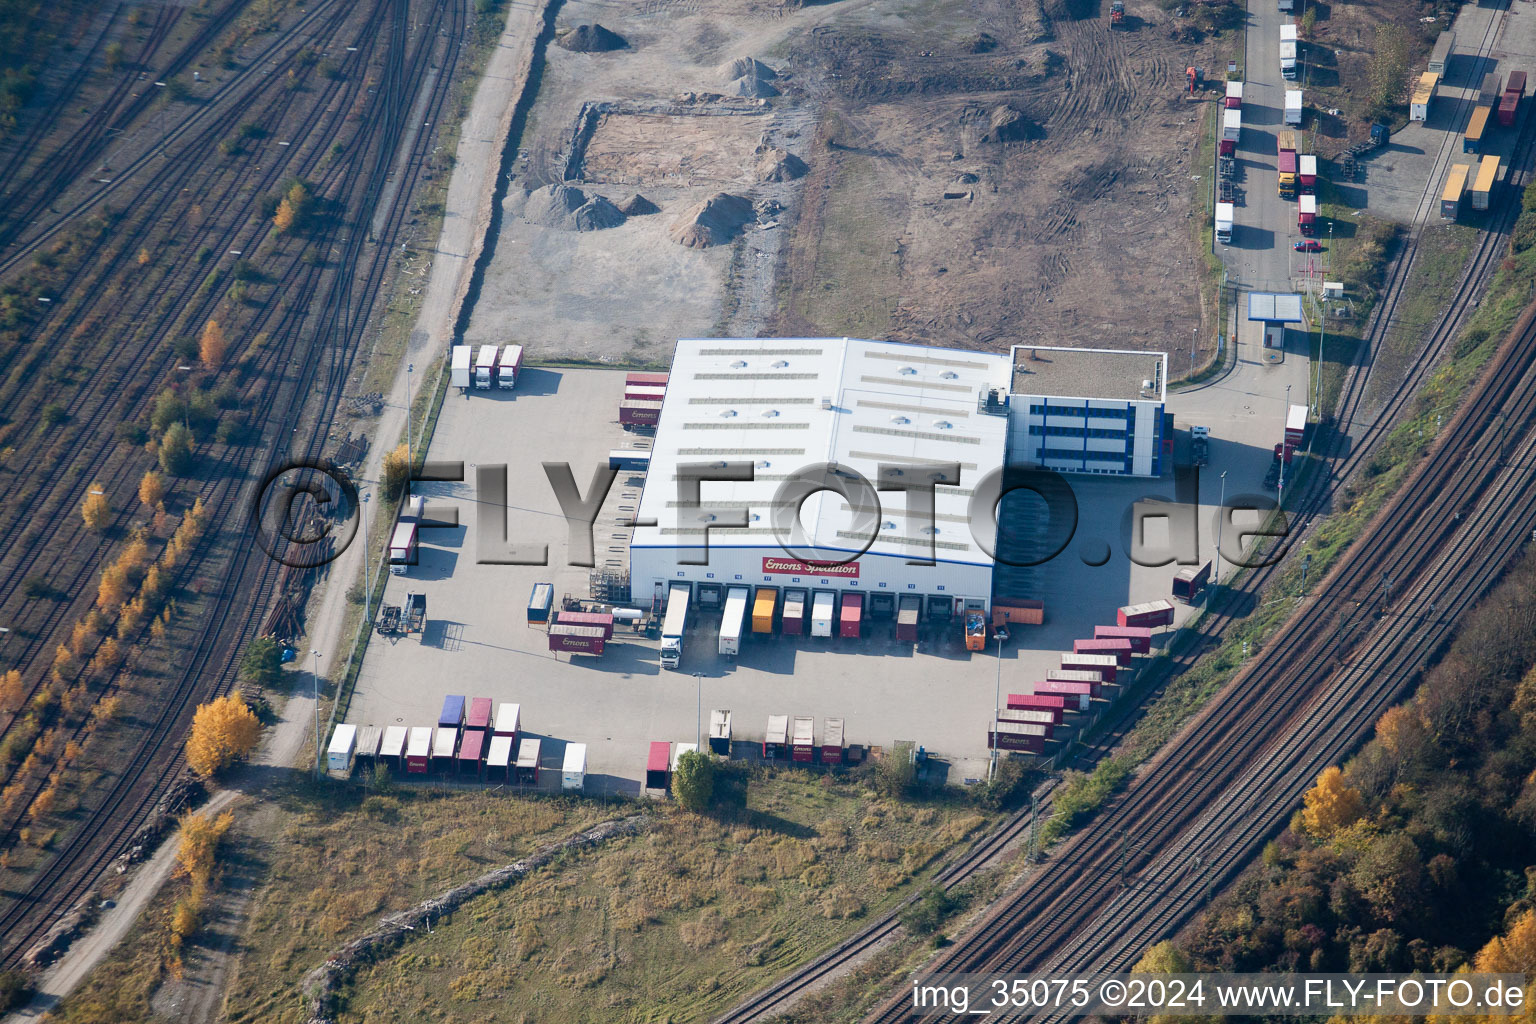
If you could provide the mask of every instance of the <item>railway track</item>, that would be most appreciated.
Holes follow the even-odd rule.
[[[1401,421],[1422,384],[1450,350],[1502,256],[1518,209],[1507,203],[1494,222],[1483,231],[1449,305],[1426,338],[1402,384],[1381,409],[1368,411],[1363,407],[1372,355],[1393,323],[1418,253],[1419,239],[1415,232],[1390,266],[1381,299],[1373,311],[1355,361],[1345,381],[1335,416],[1319,436],[1319,471],[1303,483],[1303,493],[1295,500],[1291,531],[1271,554],[1270,564],[1251,571],[1229,588],[1240,595],[1258,595],[1281,569],[1283,557],[1299,545],[1352,476],[1369,462],[1386,436]],[[767,1018],[880,945],[899,930],[895,910],[774,985],[755,994],[715,1020],[715,1024],[730,1024]],[[1204,617],[1185,656],[1170,659],[1161,680],[1136,686],[1140,692],[1123,697],[1121,710],[1073,760],[1087,768],[1119,746],[1169,679],[1190,667],[1232,620],[1219,609]],[[1120,833],[1101,824],[1121,814],[1125,795],[1098,813],[1091,840],[1083,830],[1063,848],[1059,859],[1066,860],[1070,851],[1091,850],[1095,842],[1113,851],[1061,883],[1066,888],[1091,886],[1120,873]],[[1060,914],[1080,927],[1089,918],[1087,893],[1082,888],[1045,906],[1036,903],[1007,922],[991,915],[974,932],[978,935],[992,935],[999,947]],[[935,882],[947,889],[971,877],[999,851],[1020,839],[1031,828],[1028,810],[1015,814],[936,877]],[[1127,948],[1135,951],[1131,964],[1153,937],[1170,931],[1161,917],[1160,928],[1131,927],[1138,910],[1131,910],[1117,923],[1110,923],[1106,935],[1118,930],[1129,938]],[[1334,624],[1329,636],[1333,653],[1342,651],[1374,622],[1370,612],[1357,612]],[[935,973],[992,969],[963,942],[928,967]],[[1213,760],[1223,743],[1205,732],[1193,746],[1209,757],[1198,763],[1198,773],[1234,772],[1245,761],[1233,756]],[[1221,882],[1208,866],[1216,861],[1209,856],[1201,858],[1207,869],[1180,889],[1186,918],[1205,891]],[[1398,587],[1422,569],[1432,550],[1431,539],[1421,537],[1405,546],[1417,550],[1416,556],[1390,570]],[[1265,804],[1265,810],[1294,807],[1317,771],[1293,769],[1286,794]],[[1513,162],[1520,178],[1528,178],[1533,146],[1533,127],[1528,121],[1522,127]],[[1231,850],[1249,849],[1269,833],[1270,817],[1239,817],[1252,841],[1247,848],[1232,844]],[[1353,717],[1367,728],[1397,693],[1369,694],[1375,714],[1357,711]],[[1319,767],[1336,761],[1358,741],[1358,732],[1338,731],[1356,738],[1328,746],[1328,757],[1311,759]],[[1272,735],[1276,724],[1272,710],[1258,714],[1258,736]],[[1039,790],[1039,813],[1049,818],[1054,780]],[[1454,622],[1451,605],[1436,603],[1443,614],[1436,635],[1442,637]],[[906,1004],[891,1004],[870,1019],[896,1020],[895,1005],[904,1017]],[[1184,798],[1189,806],[1207,806],[1226,797],[1201,798],[1187,793]],[[1318,699],[1337,710],[1343,698],[1338,690]],[[1305,628],[1299,625],[1280,634],[1294,644]],[[1230,684],[1229,693],[1259,669],[1253,666]],[[1410,648],[1425,658],[1435,649],[1431,643]],[[1368,598],[1379,583],[1366,580],[1361,598]],[[1220,714],[1222,698],[1215,699],[1205,715]],[[1250,811],[1252,805],[1237,800],[1235,815]],[[1249,774],[1258,774],[1275,763],[1266,759]],[[1302,685],[1289,691],[1299,701],[1308,688]],[[1428,457],[1437,460],[1448,459],[1443,448]],[[1440,494],[1459,494],[1455,487],[1437,489]],[[1371,650],[1393,646],[1377,639]],[[1191,737],[1197,726],[1193,723],[1180,736]],[[1314,677],[1310,682],[1314,696],[1320,681]],[[1351,595],[1363,587],[1357,579]],[[1509,371],[1489,370],[1488,377]],[[1127,870],[1137,862],[1127,857]],[[1143,842],[1143,858],[1151,843]],[[1401,674],[1401,663],[1390,670]],[[1139,823],[1131,831],[1141,834]]]
[[[335,219],[313,245],[336,258],[317,262],[291,260],[281,283],[313,299],[267,306],[273,337],[284,339],[263,364],[282,384],[263,393],[261,412],[268,422],[295,425],[307,409],[314,424],[300,435],[285,427],[270,446],[252,448],[235,459],[229,474],[201,489],[216,522],[185,575],[188,579],[203,571],[218,544],[232,548],[230,569],[218,577],[210,611],[195,634],[176,645],[195,652],[165,693],[159,716],[114,781],[110,791],[23,896],[0,913],[0,933],[5,936],[0,962],[15,963],[26,948],[92,885],[153,811],[162,790],[180,769],[180,740],[196,703],[234,684],[237,651],[255,632],[277,576],[278,564],[259,552],[247,511],[255,484],[269,466],[288,458],[316,459],[322,454],[358,349],[390,269],[392,251],[434,142],[430,132],[415,135],[377,241],[369,242],[365,225],[373,221],[406,132],[405,122],[430,69],[435,72],[425,108],[434,125],[449,98],[469,19],[467,5],[459,0],[433,0],[414,13],[406,0],[391,0],[385,6],[389,35],[377,102],[368,107],[358,137],[369,140],[357,160],[335,163],[320,179],[349,217]],[[414,14],[419,29],[413,42],[406,28]],[[323,302],[324,314],[312,317],[310,310]]]

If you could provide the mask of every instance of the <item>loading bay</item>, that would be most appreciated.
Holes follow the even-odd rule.
[[[528,367],[514,390],[449,391],[426,458],[465,463],[463,482],[417,482],[412,492],[457,510],[458,527],[423,529],[418,564],[403,575],[382,575],[386,603],[400,604],[408,591],[427,595],[425,632],[393,640],[375,635],[343,719],[359,725],[431,726],[446,694],[521,703],[524,735],[541,738],[543,766],[558,768],[566,741],[588,743],[588,793],[639,793],[650,741],[694,742],[700,713],[706,734],[711,708],[732,710],[735,741],[761,741],[769,714],[810,715],[820,727],[827,716],[846,720],[846,743],[872,747],[910,739],[947,763],[951,783],[986,777],[994,694],[1026,691],[1096,624],[1111,623],[1119,605],[1167,598],[1177,565],[1137,566],[1126,555],[1134,503],[1147,498],[1175,499],[1175,481],[1071,476],[1080,518],[1073,539],[1058,557],[1028,571],[1047,605],[1043,627],[1014,626],[1010,641],[967,653],[957,619],[940,627],[924,622],[918,646],[896,643],[892,622],[868,622],[860,639],[748,636],[736,660],[717,655],[718,611],[692,612],[680,671],[661,670],[655,641],[619,628],[602,656],[548,652],[545,630],[525,621],[529,593],[536,582],[552,583],[555,598],[588,596],[590,568],[570,565],[566,524],[542,464],[567,463],[583,495],[612,450],[645,444],[643,435],[626,433],[616,422],[626,374],[613,370]],[[1201,563],[1213,558],[1220,474],[1227,469],[1226,496],[1259,495],[1272,441],[1281,432],[1284,398],[1249,396],[1257,413],[1223,424],[1199,480],[1198,543]],[[478,519],[487,512],[473,485],[477,466],[507,466],[507,538],[514,544],[548,544],[548,565],[481,564],[476,552]],[[640,483],[620,473],[592,529],[598,565],[622,550],[628,533],[616,523],[634,513]],[[1144,544],[1153,551],[1167,545],[1166,519],[1147,519]],[[1257,515],[1238,513],[1233,523],[1255,522]],[[1223,548],[1235,552],[1236,539],[1227,533]],[[1194,612],[1179,604],[1179,623]]]

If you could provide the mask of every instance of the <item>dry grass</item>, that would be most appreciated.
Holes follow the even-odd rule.
[[[652,831],[579,855],[462,909],[456,918],[358,975],[339,1020],[350,1022],[395,1021],[404,1005],[420,1020],[703,1021],[751,990],[841,939],[864,915],[888,908],[932,868],[940,836],[962,839],[988,822],[968,808],[915,807],[885,802],[853,780],[831,784],[805,772],[768,770],[742,776],[744,803],[724,821],[661,808]],[[233,1020],[287,1020],[286,1008],[274,1000],[256,1011],[230,1015]],[[294,962],[281,973],[293,978],[305,966]]]

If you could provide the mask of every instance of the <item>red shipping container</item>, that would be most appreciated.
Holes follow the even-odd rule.
[[[1062,653],[1061,658],[1061,669],[1067,671],[1097,671],[1101,673],[1102,682],[1116,683],[1117,671],[1117,663],[1113,655],[1076,654]],[[1110,663],[1101,663],[1100,658],[1104,659]]]
[[[1035,684],[1035,690],[1037,694],[1057,694],[1065,696],[1079,697],[1079,710],[1087,710],[1088,704],[1096,689],[1094,684],[1083,682],[1048,679]]]
[[[664,385],[668,383],[669,373],[645,372],[629,372],[626,377],[626,384],[653,385]]]
[[[627,400],[621,402],[619,408],[619,421],[622,426],[653,426],[658,424],[663,402],[648,400]]]
[[[612,613],[602,613],[567,611],[560,611],[556,617],[556,622],[560,624],[583,626],[594,626],[603,629],[603,636],[606,641],[612,638],[614,629],[614,619]]]
[[[649,747],[646,770],[646,788],[665,789],[669,780],[671,757],[671,743],[663,741],[653,741]]]
[[[561,651],[599,655],[604,653],[605,641],[602,628],[595,626],[581,626],[556,623],[551,626],[548,635],[548,650],[557,652]]]
[[[1074,639],[1073,650],[1074,654],[1096,654],[1115,655],[1120,665],[1127,666],[1131,664],[1133,649],[1129,639],[1119,638]]]
[[[463,735],[458,753],[458,771],[462,773],[467,769],[473,771],[478,775],[485,751],[485,732],[479,729],[468,729]]]
[[[807,593],[802,589],[787,589],[784,593],[784,601],[781,617],[781,632],[785,635],[802,635],[804,630],[804,618]]]
[[[1151,638],[1151,630],[1143,627],[1096,626],[1094,632],[1095,638],[1116,639],[1126,639],[1131,642],[1133,654],[1150,654]]]
[[[489,730],[491,726],[492,700],[488,698],[475,698],[470,701],[469,713],[465,723],[466,728],[473,729]]]
[[[1141,604],[1123,606],[1117,610],[1117,624],[1121,626],[1133,626],[1151,628],[1171,625],[1173,621],[1174,605],[1165,599]]]
[[[914,595],[905,595],[900,598],[897,617],[896,635],[899,642],[908,643],[915,643],[918,638],[918,623],[921,607],[921,598]]]
[[[847,638],[858,638],[860,634],[860,629],[863,601],[863,594],[845,593],[842,597],[839,621],[840,625],[840,636]]]
[[[1010,694],[1007,698],[1007,708],[1015,710],[1034,710],[1054,713],[1053,722],[1059,724],[1063,721],[1068,699],[1060,694]],[[1077,704],[1074,699],[1072,706],[1075,711]]]
[[[1001,750],[1009,750],[1033,753],[1044,753],[1046,737],[1039,732],[1039,727],[1032,726],[1027,723],[999,722],[995,732],[989,729],[988,734],[989,746]]]

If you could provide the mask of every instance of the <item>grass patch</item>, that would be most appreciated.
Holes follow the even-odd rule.
[[[872,157],[845,150],[836,154],[832,193],[826,198],[813,277],[795,288],[795,304],[806,319],[824,327],[829,334],[859,337],[885,337],[890,331],[891,315],[897,301],[898,263],[889,241],[901,233],[896,211],[905,211],[906,198],[882,194]],[[829,139],[840,139],[839,132],[829,132]]]
[[[651,831],[566,857],[509,888],[477,899],[388,958],[360,970],[343,1000],[340,1021],[398,1020],[402,1004],[418,1019],[522,1020],[704,1019],[848,935],[864,917],[893,908],[934,872],[940,856],[990,825],[993,819],[965,802],[909,803],[883,798],[869,787],[866,773],[831,776],[784,768],[721,766],[715,815],[702,817],[657,804]],[[329,953],[380,915],[615,812],[597,801],[527,799],[459,791],[441,796],[415,790],[303,806],[273,849],[269,883],[257,897],[248,936],[227,997],[230,1021],[299,1022],[298,980]],[[315,877],[327,878],[326,892],[315,892]],[[946,903],[934,926],[959,905]]]

